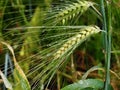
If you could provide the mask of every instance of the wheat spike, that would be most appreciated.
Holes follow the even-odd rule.
[[[55,60],[56,59],[59,58],[63,55],[76,44],[79,44],[86,40],[86,39],[92,35],[97,33],[101,31],[99,27],[95,26],[94,27],[92,26],[88,26],[86,27],[81,30],[80,29],[80,33],[76,35],[69,39],[69,41],[68,41],[64,44],[62,46],[54,55]]]
[[[60,12],[58,12],[57,16],[56,14],[57,19],[62,17],[61,21],[62,21],[64,25],[65,21],[67,21],[67,20],[72,18],[79,14],[80,13],[81,14],[86,11],[89,7],[93,5],[95,3],[93,3],[89,1],[85,1],[77,0],[77,2],[73,2],[73,3],[66,6],[64,10],[63,8]]]

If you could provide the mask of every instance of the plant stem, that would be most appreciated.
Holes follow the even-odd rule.
[[[106,7],[107,11],[107,15],[106,16],[105,5],[105,0],[101,0],[101,8],[103,19],[103,25],[104,29],[106,32],[106,34],[104,34],[104,38],[105,48],[105,59],[106,73],[105,84],[105,88],[103,89],[108,90],[109,90],[110,86],[109,88],[110,82],[110,71],[109,73],[110,69],[110,65],[111,53],[111,30],[110,32],[111,28],[111,9],[109,4],[111,4],[106,1],[107,9]]]
[[[106,52],[107,50],[107,46],[108,44],[107,39],[107,30],[108,32],[107,27],[107,23],[105,11],[104,0],[101,0],[101,11],[103,18],[103,28],[106,32],[106,33],[103,33],[104,39],[104,46]]]
[[[109,14],[107,14],[108,28],[108,47],[107,60],[107,65],[106,69],[107,67],[106,76],[107,74],[106,78],[106,82],[105,86],[106,90],[111,90],[109,89],[111,88],[106,85],[110,85],[110,67],[111,53],[111,32],[112,28],[110,27],[112,27],[111,20],[111,2],[109,2],[111,1],[107,2],[107,13]],[[108,81],[107,83],[107,79],[108,77]]]
[[[32,15],[32,2],[33,1],[29,0],[29,10],[30,18]]]

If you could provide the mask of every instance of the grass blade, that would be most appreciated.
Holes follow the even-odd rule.
[[[21,86],[22,89],[21,90],[27,89],[25,90],[31,90],[30,85],[23,71],[19,65],[18,64],[16,60],[14,52],[11,46],[8,44],[4,42],[0,42],[4,45],[7,46],[7,47],[11,52],[13,56],[14,66],[15,64],[15,71],[14,69],[15,75],[16,75],[18,76],[14,78],[18,80],[16,81],[19,82]]]
[[[94,79],[87,79],[85,80],[81,80],[78,82],[67,86],[61,89],[62,90],[82,90],[88,88],[89,88],[89,90],[93,89],[92,90],[94,89],[97,90],[98,89],[102,89],[104,86],[104,82],[100,80]],[[91,84],[91,82],[92,82],[92,83]]]
[[[2,72],[0,69],[0,75],[4,83],[5,87],[11,90],[13,90],[12,87],[12,85],[11,84]]]

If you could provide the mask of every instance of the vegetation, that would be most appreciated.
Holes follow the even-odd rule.
[[[119,0],[1,0],[0,3],[0,77],[1,75],[0,84],[0,90],[49,90],[47,89],[54,90],[119,90],[120,86],[119,80],[120,72],[119,74],[120,66],[120,59],[119,57],[120,51],[119,29],[120,25],[119,15],[120,11]]]

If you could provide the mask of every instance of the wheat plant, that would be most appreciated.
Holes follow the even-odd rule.
[[[103,84],[105,78],[105,90],[108,90],[110,83],[110,72],[109,74],[110,69],[111,49],[111,13],[110,9],[111,3],[107,3],[110,1],[101,0],[101,6],[98,1],[88,0],[69,0],[64,1],[58,0],[55,1],[51,0],[38,0],[34,1],[28,0],[30,1],[20,0],[6,0],[0,2],[0,42],[5,42],[13,47],[18,64],[20,65],[24,72],[20,76],[20,74],[16,69],[15,65],[13,63],[14,70],[7,75],[8,79],[12,84],[12,87],[16,90],[24,90],[25,87],[28,86],[28,89],[37,90],[43,90],[48,89],[52,90],[53,88],[59,90],[70,83],[74,83],[74,81],[80,80],[84,72],[78,70],[77,67],[79,63],[77,63],[77,58],[82,57],[80,66],[86,68],[82,60],[85,53],[88,55],[84,59],[84,60],[88,59],[88,62],[93,63],[89,60],[91,60],[106,67],[106,78],[102,77],[101,81],[95,79],[89,80],[84,80],[85,82],[94,81],[94,84],[99,84],[96,87],[102,89],[104,88]],[[6,68],[9,70],[4,69],[3,59],[4,55],[8,50],[4,45],[0,45],[0,54],[2,51],[2,55],[3,62],[0,62],[0,68],[2,73],[9,71],[10,67]],[[102,39],[104,43],[105,53],[102,53],[102,51],[94,51],[96,50],[100,50],[101,46],[102,47],[101,43]],[[81,55],[77,56],[75,55],[77,50],[82,50],[86,52],[82,53],[78,53]],[[99,32],[102,32],[103,36],[101,37]],[[92,88],[91,82],[89,87]],[[93,53],[89,55],[90,51]],[[24,75],[25,79],[21,76]],[[102,12],[99,12],[101,8]],[[94,34],[98,34],[95,36],[94,38]],[[62,82],[63,79],[66,82]],[[67,74],[72,74],[71,76]],[[99,75],[99,73],[96,74]],[[107,15],[106,13],[107,10]],[[11,54],[10,55],[12,58]],[[101,61],[104,60],[106,61]],[[87,67],[87,62],[86,65]]]
[[[65,45],[64,43],[63,46],[56,52],[54,56],[56,57],[54,58],[59,58],[61,56],[65,53],[73,47],[71,46],[75,46],[81,43],[85,40],[90,36],[93,34],[100,32],[100,30],[97,26],[91,27],[93,26],[89,26],[84,28],[83,29],[82,31],[81,29],[79,34],[74,36],[71,38],[66,42],[65,41]]]

